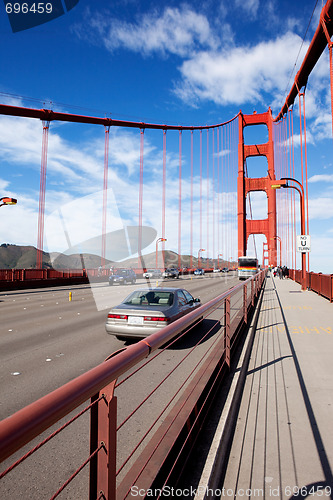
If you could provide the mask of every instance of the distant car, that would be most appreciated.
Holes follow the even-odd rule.
[[[136,282],[136,276],[135,272],[131,269],[119,269],[109,276],[109,285],[120,284],[118,285],[133,284]]]
[[[199,268],[194,271],[194,275],[203,275],[205,274],[203,269]]]
[[[229,272],[229,268],[225,267],[222,269],[223,274],[224,273],[228,273]]]
[[[179,270],[176,268],[166,268],[162,275],[165,278],[179,278]]]
[[[148,279],[161,278],[162,276],[162,272],[158,269],[148,269],[143,275],[144,278]]]
[[[213,271],[213,273],[217,273],[221,271],[220,270],[219,268],[214,268]]]
[[[139,289],[133,292],[120,304],[110,310],[105,327],[108,334],[115,335],[118,339],[140,338],[144,338],[164,327],[181,317],[198,308],[201,304],[200,298],[194,298],[187,290],[176,288],[154,288],[152,289]]]

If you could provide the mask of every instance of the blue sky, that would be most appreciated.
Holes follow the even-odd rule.
[[[80,0],[77,6],[65,15],[43,25],[13,34],[4,7],[0,6],[0,48],[1,54],[0,101],[4,103],[135,121],[187,125],[211,125],[229,120],[239,113],[265,112],[270,105],[274,117],[278,114],[317,26],[323,2],[319,0],[309,26],[316,1],[253,0],[176,2],[99,1]],[[68,234],[73,245],[100,233],[100,203],[103,184],[104,128],[53,122],[50,128],[46,199],[45,247],[50,251],[65,251],[68,241],[63,234]],[[333,176],[328,54],[326,50],[309,79],[306,96],[309,185],[310,232],[312,240],[310,266],[313,271],[332,272],[333,220]],[[0,117],[0,188],[2,193],[16,196],[20,203],[15,207],[3,207],[1,213],[1,242],[36,245],[42,126],[38,121]],[[137,191],[140,141],[139,132],[126,129],[111,129],[110,136],[109,210],[108,231],[137,223]],[[145,157],[144,222],[160,231],[161,166],[162,133],[146,131],[145,136]],[[167,195],[167,228],[168,247],[177,251],[178,195],[178,134],[167,133],[168,190]],[[190,183],[189,136],[184,134],[182,163],[183,173],[182,196],[184,252],[188,250]],[[214,258],[219,251],[236,256],[235,200],[231,183],[229,199],[219,199],[228,216],[223,222],[225,228],[229,223],[230,245],[210,242],[210,252]],[[264,218],[265,198],[254,196],[252,201],[255,214]],[[295,105],[295,159],[299,162],[298,106]],[[251,165],[251,177],[266,175],[259,163]],[[204,173],[204,190],[212,188]],[[220,149],[215,155],[221,159],[228,151]],[[198,182],[198,157],[195,161],[195,178]],[[62,236],[54,229],[58,223]],[[195,255],[200,242],[195,240]],[[203,228],[203,241],[208,236]],[[194,146],[198,152],[198,136]],[[146,250],[154,251],[154,243]]]

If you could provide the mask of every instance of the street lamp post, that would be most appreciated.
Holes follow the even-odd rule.
[[[218,260],[217,258],[218,262],[218,270],[220,267],[219,262],[219,258],[220,256],[223,257],[223,254],[221,253],[219,254],[218,255]]]
[[[0,198],[0,207],[6,205],[13,205],[17,204],[17,199],[8,197],[4,197]]]
[[[292,188],[298,191],[300,198],[300,205],[301,227],[301,234],[305,236],[305,218],[304,195],[304,190],[302,184],[294,178],[283,177],[279,180],[272,181],[271,187],[274,189],[278,189],[282,187],[285,188]],[[301,252],[301,289],[306,291],[306,252]],[[293,185],[289,185],[288,182],[289,181],[295,182],[299,187]]]
[[[203,248],[199,249],[198,254],[198,268],[201,268],[201,252],[205,251],[205,249],[201,249]]]
[[[158,240],[156,242],[156,269],[158,269],[158,243],[163,241],[167,241],[167,239],[165,238],[158,238]]]

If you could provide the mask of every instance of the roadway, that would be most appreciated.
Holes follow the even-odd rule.
[[[0,341],[0,378],[1,386],[0,407],[1,419],[16,411],[104,361],[106,357],[124,346],[124,342],[106,333],[104,326],[108,309],[117,304],[134,289],[146,284],[145,280],[140,280],[134,285],[109,287],[107,282],[83,286],[65,287],[0,293],[1,320]],[[68,430],[64,431],[60,443],[52,441],[51,452],[49,445],[39,451],[36,458],[31,459],[11,473],[3,480],[0,489],[1,498],[13,500],[23,498],[29,490],[28,497],[34,500],[48,498],[81,462],[82,457],[87,457],[88,447],[89,418],[81,418],[79,423],[72,424]],[[128,415],[146,392],[152,382],[155,387],[191,348],[209,327],[207,320],[201,329],[197,328],[191,336],[187,336],[174,348],[167,349],[155,362],[151,363],[135,376],[117,389],[118,405],[118,424]],[[195,350],[179,373],[175,373],[162,388],[125,427],[118,432],[118,462],[122,463],[146,430],[153,415],[157,416],[172,394],[175,386],[207,348],[207,343],[213,341],[213,336]],[[204,303],[238,283],[237,278],[230,273],[228,275],[184,276],[177,280],[164,280],[165,285],[187,289]],[[85,470],[66,492],[65,498],[75,500],[86,497],[88,470]],[[50,460],[56,475],[50,473]],[[12,460],[8,460],[1,468],[9,465]],[[18,452],[14,458],[20,457],[23,452]],[[41,440],[36,438],[33,445]],[[68,300],[72,291],[72,301]],[[65,451],[64,440],[67,446]]]
[[[1,323],[0,334],[0,382],[1,386],[0,405],[0,419],[5,418],[26,405],[59,387],[102,362],[109,355],[123,347],[124,343],[113,336],[106,334],[104,326],[108,309],[117,304],[133,290],[146,284],[145,280],[138,280],[135,285],[109,287],[107,283],[21,291],[0,292]],[[193,277],[185,276],[177,280],[165,280],[168,286],[185,288],[204,303],[238,283],[236,278],[230,273],[226,275],[215,275]],[[103,309],[98,310],[102,306],[94,301],[103,294],[107,298],[103,303]],[[69,301],[69,292],[72,292],[72,301]],[[157,285],[155,280],[152,285]]]

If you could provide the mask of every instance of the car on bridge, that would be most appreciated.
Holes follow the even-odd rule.
[[[205,273],[203,269],[199,268],[194,271],[194,275],[204,275]]]
[[[131,269],[119,269],[109,276],[109,285],[111,286],[115,284],[123,285],[128,284],[134,284],[136,281],[136,276],[135,272]]]
[[[143,275],[144,278],[148,279],[161,278],[162,276],[162,272],[158,269],[148,269]]]
[[[178,280],[180,274],[178,269],[176,268],[166,268],[162,275],[165,278],[177,278]]]
[[[113,308],[109,311],[105,327],[108,334],[114,335],[119,339],[144,338],[191,312],[201,306],[201,302],[199,298],[195,298],[186,290],[178,288],[148,288],[135,290],[117,306]]]

